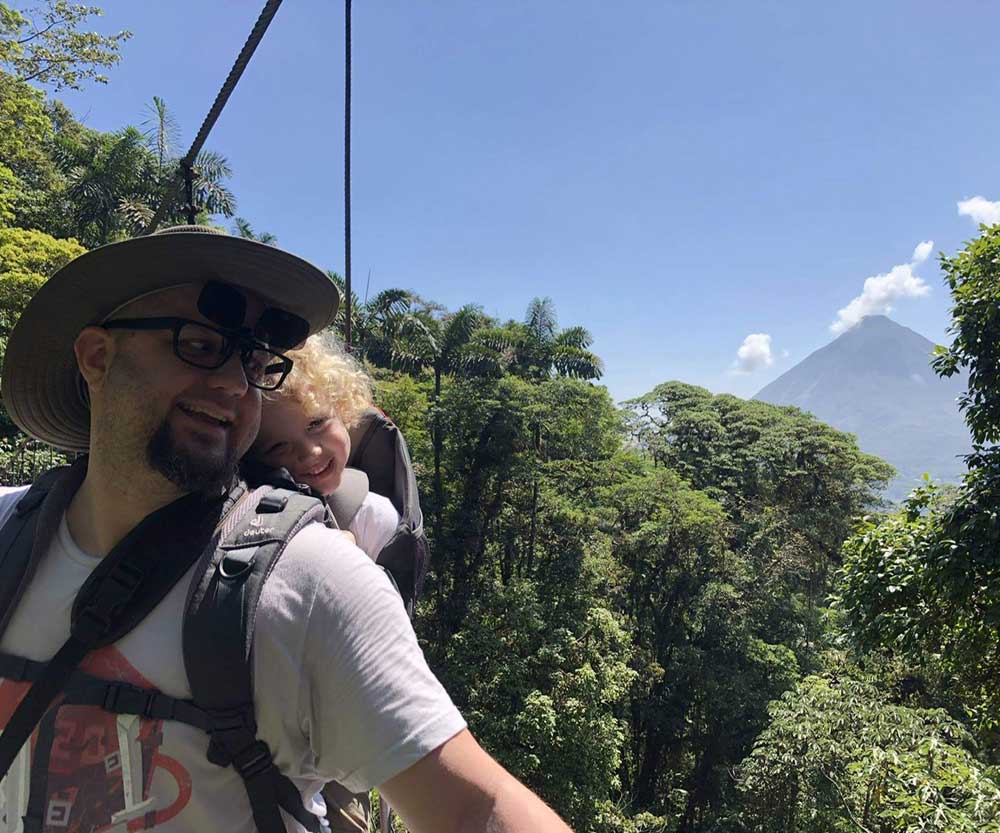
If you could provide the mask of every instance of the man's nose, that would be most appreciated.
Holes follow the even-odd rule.
[[[214,388],[234,397],[241,397],[248,391],[249,387],[239,351],[235,351],[224,364],[211,372],[210,381]]]

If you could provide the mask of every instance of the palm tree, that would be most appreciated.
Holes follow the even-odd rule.
[[[603,374],[603,362],[588,349],[593,341],[591,334],[583,327],[572,327],[560,332],[552,298],[535,298],[529,305],[519,337],[515,342],[515,362],[514,367],[529,378],[544,379],[555,375],[587,380],[600,378]]]
[[[529,305],[524,322],[510,322],[504,327],[482,335],[495,349],[505,351],[509,357],[511,372],[537,382],[560,376],[586,380],[599,379],[603,373],[603,363],[589,348],[593,341],[591,334],[585,328],[577,326],[560,331],[552,298],[534,298]],[[529,574],[533,567],[539,496],[538,465],[533,473],[527,564]],[[541,424],[536,418],[531,424],[534,451],[540,462],[543,454]]]
[[[176,144],[177,127],[163,100],[155,96],[145,121],[146,133],[130,126],[117,133],[104,134],[84,128],[57,136],[54,157],[67,182],[66,192],[74,235],[90,248],[120,237],[137,233],[147,225],[167,189],[176,189],[173,207],[167,214],[168,221],[185,222],[183,184],[177,175],[178,161],[172,152]],[[218,153],[205,151],[198,155],[193,170],[194,201],[204,222],[213,214],[232,216],[235,212],[235,197],[223,183],[232,173],[226,159]]]
[[[276,236],[269,232],[264,232],[256,233],[247,219],[240,217],[235,217],[233,232],[240,237],[271,245],[277,245],[277,240]]]
[[[226,158],[217,152],[204,150],[197,155],[193,168],[193,183],[194,201],[199,211],[209,215],[220,214],[228,218],[235,214],[236,203],[235,196],[221,181],[232,177],[232,171]]]
[[[67,179],[67,196],[72,206],[76,236],[88,247],[104,244],[120,234],[130,231],[131,225],[144,206],[150,206],[158,179],[154,161],[146,146],[144,137],[134,128],[130,127],[114,134],[100,134],[90,131],[80,136],[80,141],[58,140],[57,160]]]
[[[403,333],[401,354],[406,356],[409,371],[414,372],[429,368],[434,372],[434,389],[432,403],[432,438],[434,465],[434,541],[442,541],[443,486],[441,472],[441,460],[443,448],[443,434],[441,422],[440,400],[443,376],[460,374],[477,376],[502,375],[502,364],[494,354],[473,342],[473,334],[487,322],[481,308],[470,303],[451,314],[439,318],[429,314],[416,316],[422,325]]]
[[[169,190],[174,190],[174,202],[168,217],[171,222],[186,222],[186,195],[183,179],[179,174],[180,157],[175,154],[179,143],[180,131],[175,119],[162,98],[154,95],[151,105],[147,105],[146,111],[147,117],[142,123],[147,146],[156,156],[159,187],[156,203]],[[207,220],[208,215],[220,214],[228,218],[235,214],[236,202],[233,193],[221,183],[232,175],[232,171],[225,157],[216,152],[203,150],[197,156],[192,166],[193,180],[193,201],[202,220]],[[265,239],[260,242],[274,242]]]
[[[153,96],[152,103],[146,107],[147,118],[141,123],[145,129],[144,134],[151,147],[157,155],[158,169],[161,175],[168,166],[175,158],[174,151],[179,142],[180,131],[176,121],[163,99],[158,96]]]
[[[406,290],[390,287],[361,303],[352,289],[351,296],[352,351],[358,358],[366,360],[378,367],[413,372],[413,359],[404,345],[413,343],[415,336],[424,327],[412,308],[413,294]],[[342,302],[333,325],[342,338],[346,338],[346,326],[347,304]],[[328,275],[337,286],[343,299],[346,291],[345,280],[337,272],[327,271]]]

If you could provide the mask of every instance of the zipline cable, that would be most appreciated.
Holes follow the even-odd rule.
[[[261,40],[283,0],[267,0],[263,9],[249,36],[215,99],[212,106],[188,152],[179,163],[178,170],[163,197],[156,213],[143,232],[144,236],[154,232],[172,205],[177,196],[178,186],[185,181],[185,171],[193,170],[194,162]],[[188,207],[189,217],[194,208],[190,203]],[[188,200],[193,204],[193,196]]]
[[[345,182],[344,186],[345,198],[345,347],[350,352],[352,344],[352,321],[351,244],[351,73],[351,22],[352,0],[345,0],[345,166]]]

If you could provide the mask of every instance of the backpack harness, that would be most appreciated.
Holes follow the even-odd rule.
[[[136,720],[117,720],[126,807],[112,819],[113,824],[142,817],[143,774],[127,770],[136,764],[128,755],[129,728],[138,733],[138,718],[181,721],[209,734],[207,757],[214,764],[234,767],[243,779],[258,833],[286,833],[281,807],[311,833],[321,833],[321,820],[305,809],[298,788],[274,765],[268,745],[256,736],[251,653],[256,608],[263,585],[289,541],[305,524],[329,518],[324,502],[299,492],[266,486],[251,490],[239,485],[224,499],[208,501],[191,494],[151,514],[106,555],[81,587],[74,602],[70,638],[48,663],[0,653],[0,678],[33,683],[0,736],[0,775],[7,775],[7,830],[14,830],[16,815],[22,815],[25,833],[42,833],[45,821],[48,771],[58,712],[63,705],[87,705]],[[95,678],[76,668],[90,651],[118,641],[142,621],[196,562],[183,621],[182,640],[185,669],[193,696],[185,701],[126,683]],[[5,630],[57,528],[65,508],[86,473],[85,459],[70,466],[44,473],[29,489],[0,533],[0,635]],[[40,729],[31,762],[22,749],[36,727]],[[146,817],[146,828],[156,821]]]
[[[141,756],[129,756],[127,746],[137,738],[140,718],[181,721],[209,734],[207,757],[214,765],[235,767],[244,783],[258,833],[285,833],[282,808],[311,833],[322,831],[321,819],[305,809],[298,788],[274,765],[268,745],[258,738],[253,700],[252,649],[256,610],[263,586],[289,541],[304,526],[315,521],[346,529],[371,488],[390,497],[401,516],[400,525],[375,559],[397,587],[411,617],[427,566],[428,550],[410,457],[401,433],[385,415],[372,408],[355,430],[350,464],[359,470],[346,469],[342,487],[326,501],[305,493],[289,476],[273,473],[257,479],[257,489],[240,482],[225,497],[212,500],[189,494],[149,515],[105,556],[80,588],[72,609],[70,637],[49,662],[39,662],[0,652],[0,678],[32,684],[0,735],[0,778],[7,777],[6,831],[13,831],[20,814],[24,833],[42,833],[45,822],[48,772],[60,707],[87,704],[118,715],[119,750],[123,772],[125,808],[111,818],[113,825],[143,817],[146,829],[156,824],[155,811],[147,812],[142,803],[144,783]],[[89,652],[120,640],[155,608],[195,564],[182,625],[182,651],[192,697],[187,701],[127,683],[105,680],[82,672],[77,666]],[[85,457],[68,467],[53,469],[37,478],[0,532],[0,638],[5,631],[87,470]],[[39,731],[32,756],[25,745],[37,727]]]

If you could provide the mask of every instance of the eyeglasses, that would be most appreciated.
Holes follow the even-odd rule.
[[[218,328],[180,317],[148,317],[110,320],[101,325],[106,329],[154,330],[168,329],[173,331],[173,347],[175,355],[187,364],[204,369],[213,370],[222,367],[238,348],[248,385],[264,390],[274,390],[280,387],[293,366],[292,360],[283,354],[273,351],[263,342],[252,337],[248,330],[230,330]]]

